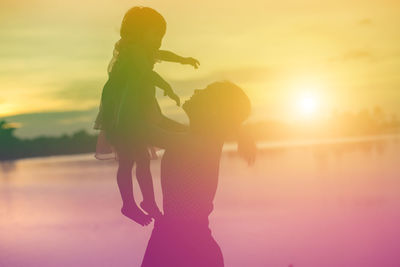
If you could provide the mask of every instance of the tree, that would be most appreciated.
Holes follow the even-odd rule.
[[[0,159],[14,158],[16,153],[17,153],[15,149],[17,147],[18,141],[18,140],[14,135],[15,128],[13,127],[4,120],[0,121]]]

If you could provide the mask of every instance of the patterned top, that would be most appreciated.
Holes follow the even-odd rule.
[[[192,224],[206,224],[208,227],[208,217],[213,209],[213,202],[217,187],[220,157],[222,148],[222,144],[217,144],[208,142],[196,136],[187,134],[186,138],[181,138],[177,141],[175,146],[167,148],[161,162],[161,179],[163,195],[164,217],[169,220],[177,220],[181,226],[182,221]]]

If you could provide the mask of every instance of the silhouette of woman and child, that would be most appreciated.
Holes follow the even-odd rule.
[[[178,56],[171,51],[160,50],[162,39],[166,31],[166,21],[156,10],[146,7],[132,7],[124,16],[120,31],[121,38],[115,45],[113,58],[108,69],[108,79],[103,89],[99,111],[94,128],[100,130],[95,156],[99,159],[118,158],[117,182],[123,203],[121,210],[122,214],[142,226],[148,225],[154,218],[154,228],[141,266],[224,266],[220,248],[212,236],[209,227],[208,217],[213,209],[213,201],[217,187],[219,165],[223,144],[227,137],[239,133],[242,122],[249,116],[251,108],[250,101],[241,88],[228,81],[215,82],[200,90],[196,90],[191,98],[181,106],[190,120],[189,126],[179,123],[164,116],[156,99],[155,88],[159,88],[180,107],[180,100],[171,87],[153,68],[156,62],[167,61],[190,65],[197,69],[199,63],[195,58]],[[150,170],[150,160],[156,156],[155,147],[166,149],[161,161],[161,180],[163,199],[163,213],[158,207],[155,200],[152,177]],[[239,144],[241,154],[250,163],[254,161],[255,147],[250,138],[240,138],[245,141]],[[136,164],[136,177],[144,200],[138,206],[133,195],[132,172]]]

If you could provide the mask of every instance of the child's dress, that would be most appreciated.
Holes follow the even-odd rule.
[[[114,56],[109,68],[109,78],[103,88],[99,111],[95,123],[94,128],[100,130],[97,142],[95,158],[100,159],[118,159],[118,151],[129,151],[133,153],[139,151],[141,156],[146,156],[152,158],[157,158],[154,148],[145,142],[144,124],[149,123],[156,124],[161,115],[160,109],[155,96],[155,87],[152,81],[151,76],[154,64],[154,58],[142,48],[128,44],[124,44],[120,41],[116,45],[114,52]],[[143,155],[143,150],[146,155]]]

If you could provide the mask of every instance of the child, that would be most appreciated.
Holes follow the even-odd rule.
[[[155,199],[152,179],[150,171],[150,159],[149,150],[151,144],[146,143],[146,125],[166,125],[155,96],[155,86],[161,88],[167,96],[174,100],[179,107],[180,103],[179,98],[173,91],[170,85],[158,74],[153,69],[154,63],[158,60],[174,62],[191,65],[197,69],[199,62],[193,58],[185,58],[168,51],[159,50],[161,42],[166,30],[166,23],[163,17],[155,10],[145,7],[133,7],[125,14],[120,31],[121,39],[115,44],[114,55],[108,70],[109,78],[103,89],[100,108],[95,127],[102,130],[99,135],[96,158],[103,159],[97,155],[116,151],[119,165],[117,175],[117,181],[123,203],[121,211],[124,215],[142,225],[150,224],[152,218],[156,218],[162,214],[156,204]],[[143,197],[143,201],[140,206],[147,214],[138,207],[134,199],[132,184],[132,168],[136,162],[136,175]],[[101,149],[109,143],[114,149]],[[171,125],[176,129],[183,128],[179,125]]]

